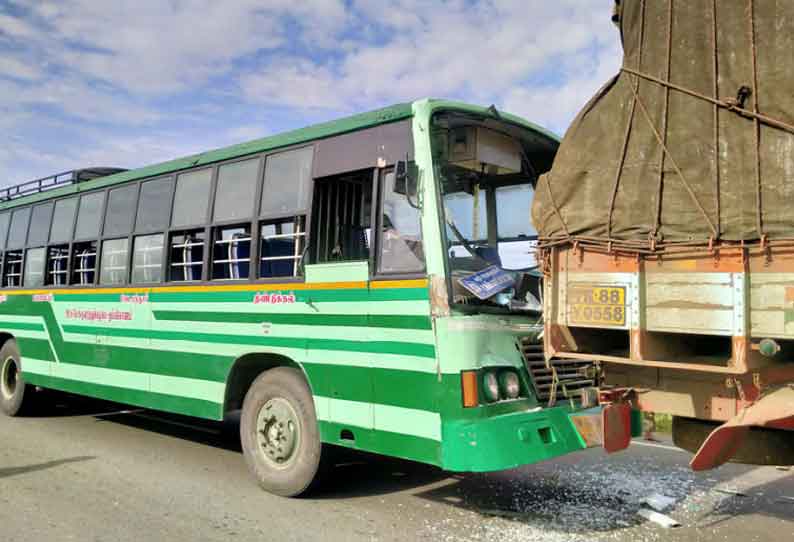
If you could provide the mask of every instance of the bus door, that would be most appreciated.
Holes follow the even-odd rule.
[[[327,323],[317,327],[318,336],[309,340],[307,371],[315,373],[310,374],[321,420],[325,417],[344,433],[342,440],[358,440],[365,436],[355,429],[373,430],[374,424],[372,368],[373,363],[372,334],[369,328],[370,294],[369,287],[374,214],[372,205],[377,177],[376,170],[369,169],[315,179],[310,241],[307,251],[306,282],[322,284],[312,301],[312,289],[307,291],[312,310]],[[313,363],[313,358],[321,358],[322,363]],[[341,435],[332,435],[335,441]]]

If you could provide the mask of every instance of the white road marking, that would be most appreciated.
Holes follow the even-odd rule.
[[[676,447],[667,445],[635,440],[631,441],[635,445],[651,447],[664,449],[674,451],[681,452],[685,452],[687,451]]]

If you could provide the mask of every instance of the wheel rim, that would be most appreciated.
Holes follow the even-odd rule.
[[[256,427],[257,449],[263,459],[271,466],[278,469],[288,468],[296,458],[301,439],[299,418],[295,410],[288,401],[277,396],[267,401],[258,414]]]
[[[13,358],[10,357],[3,361],[2,371],[0,373],[0,392],[7,400],[13,397],[16,391],[18,383],[18,370],[16,362]]]

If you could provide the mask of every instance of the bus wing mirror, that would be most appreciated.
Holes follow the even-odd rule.
[[[404,195],[408,201],[413,207],[418,208],[418,171],[415,161],[406,160],[396,162],[395,169],[394,192]]]

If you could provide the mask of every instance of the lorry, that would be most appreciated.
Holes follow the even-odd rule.
[[[794,460],[794,78],[789,56],[794,48],[794,2],[733,1],[616,0],[613,19],[620,31],[625,56],[619,73],[598,92],[579,114],[563,138],[552,168],[539,179],[531,215],[539,233],[540,261],[544,275],[544,348],[547,368],[564,368],[578,362],[597,375],[600,404],[673,415],[674,444],[695,453],[690,466],[697,471],[712,468],[731,460],[757,464],[791,465]]]

